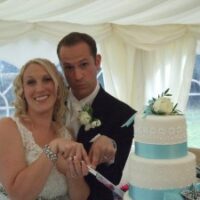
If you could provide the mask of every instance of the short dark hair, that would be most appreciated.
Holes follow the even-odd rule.
[[[64,46],[72,46],[79,43],[84,42],[89,46],[91,53],[94,58],[96,58],[97,53],[97,49],[96,42],[91,36],[85,33],[75,32],[71,32],[71,33],[63,37],[58,44],[57,49],[57,54],[59,59],[60,57],[59,55],[61,47]]]

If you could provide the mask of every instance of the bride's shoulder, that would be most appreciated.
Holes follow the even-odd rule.
[[[18,139],[19,137],[19,131],[16,124],[15,120],[11,117],[5,117],[1,119],[0,120],[0,139],[2,139],[2,140],[7,138],[8,139],[12,139],[13,141]]]
[[[1,129],[3,127],[7,128],[5,127],[10,127],[10,128],[16,125],[16,124],[12,117],[3,117],[5,118],[1,118],[0,121],[0,125]]]

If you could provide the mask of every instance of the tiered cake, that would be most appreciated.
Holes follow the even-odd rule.
[[[134,200],[163,200],[168,199],[167,195],[174,193],[178,193],[195,182],[195,156],[187,151],[187,142],[186,123],[184,115],[155,115],[153,114],[145,116],[142,114],[137,114],[135,118],[134,128],[135,130],[135,153],[130,159],[132,174],[131,172],[129,196]]]

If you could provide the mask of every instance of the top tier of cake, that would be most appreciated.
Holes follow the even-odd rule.
[[[154,159],[170,159],[179,158],[183,157],[187,155],[187,140],[186,123],[185,119],[183,115],[149,115],[144,117],[143,115],[137,114],[135,118],[135,154],[140,157]]]
[[[185,117],[182,115],[149,115],[145,117],[141,114],[137,114],[135,118],[135,123],[134,127],[135,131],[135,142],[139,142],[149,144],[159,144],[163,145],[168,144],[173,144],[182,143],[187,141],[187,134]]]

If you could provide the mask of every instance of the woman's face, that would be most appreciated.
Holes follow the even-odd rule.
[[[24,96],[26,100],[27,104],[27,112],[30,113],[38,113],[53,112],[53,110],[57,97],[57,90],[55,86],[55,84],[52,78],[48,72],[46,71],[44,67],[38,64],[31,63],[25,70],[23,76],[23,84]]]

